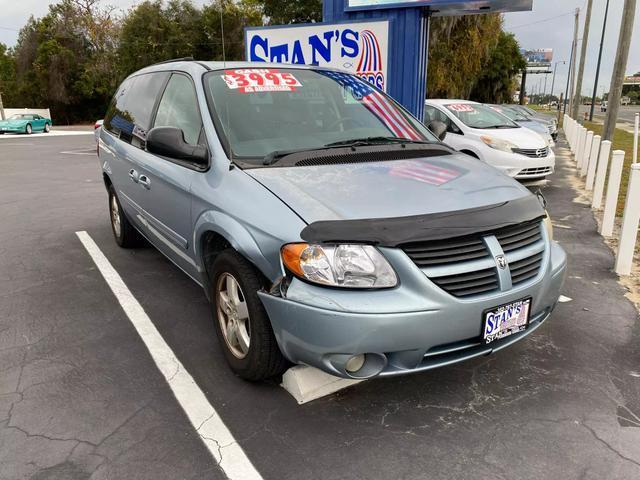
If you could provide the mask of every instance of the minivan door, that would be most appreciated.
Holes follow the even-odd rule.
[[[143,204],[148,190],[138,182],[147,154],[144,150],[146,134],[151,125],[152,116],[160,94],[170,74],[166,72],[159,72],[131,77],[124,81],[113,99],[105,117],[104,126],[101,133],[101,160],[105,165],[121,205],[130,221],[147,236],[148,234],[144,217]]]
[[[176,264],[195,279],[199,278],[193,247],[190,188],[194,177],[201,174],[197,168],[185,162],[155,155],[145,152],[144,165],[141,170],[139,181],[146,189],[143,205],[151,241]],[[202,122],[195,89],[192,79],[184,73],[173,73],[166,86],[158,105],[153,127],[168,126],[181,129],[187,143],[195,145],[204,138],[202,131]]]

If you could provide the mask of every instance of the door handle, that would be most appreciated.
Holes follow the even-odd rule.
[[[149,178],[145,175],[140,175],[138,178],[138,183],[148,190],[150,189],[150,182]]]
[[[129,176],[134,183],[138,183],[139,179],[139,177],[137,171],[133,169],[132,169],[128,171]]]

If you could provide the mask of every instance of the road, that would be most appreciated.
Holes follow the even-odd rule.
[[[640,112],[640,105],[631,105],[629,106],[621,106],[619,110],[618,117],[618,124],[629,124],[633,125],[634,121],[635,114]],[[598,121],[603,122],[606,116],[606,112],[600,112],[600,106],[596,105],[594,112],[594,120]],[[581,119],[585,112],[588,113],[590,110],[590,106],[582,105],[580,107],[580,111]]]
[[[92,136],[34,137],[18,136],[0,139],[0,474],[1,480],[220,479],[225,476],[185,414],[128,318],[74,232],[86,231],[108,259],[168,345],[213,406],[263,479],[532,479],[640,479],[640,324],[637,313],[611,272],[612,255],[598,235],[589,207],[574,201],[567,160],[559,148],[559,168],[544,192],[556,224],[555,235],[568,252],[570,271],[563,294],[573,300],[559,305],[551,319],[525,340],[495,355],[416,375],[368,381],[300,407],[276,382],[249,384],[231,375],[216,339],[209,306],[201,289],[151,247],[130,251],[117,248],[110,230],[106,198]]]

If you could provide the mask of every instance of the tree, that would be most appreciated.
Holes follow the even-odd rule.
[[[498,43],[501,32],[501,17],[497,14],[487,14],[485,15],[472,15],[453,17],[437,17],[432,19],[431,24],[427,91],[430,98],[469,98],[478,77],[486,63],[492,50]]]
[[[123,21],[121,34],[119,39],[118,54],[120,73],[125,76],[145,66],[169,59],[190,56],[202,58],[206,54],[208,45],[204,29],[202,12],[189,1],[181,0],[171,0],[165,9],[161,0],[146,0],[130,10]]]
[[[280,0],[249,0],[252,5],[262,7],[263,13],[268,19],[270,24],[281,24],[322,22],[322,0],[290,0],[286,1]]]
[[[15,59],[12,51],[4,44],[0,43],[0,92],[5,107],[10,107],[14,105],[15,97],[15,90],[16,86],[15,81]]]
[[[518,43],[513,34],[502,31],[499,36],[497,45],[491,49],[489,56],[484,63],[479,75],[476,80],[470,96],[473,100],[485,103],[507,103],[511,101],[516,89],[513,81],[514,77],[526,67],[526,62],[520,51]]]
[[[221,20],[222,15],[224,30],[224,60],[244,60],[245,56],[244,39],[244,27],[263,25],[261,9],[254,2],[225,0],[213,3],[204,7],[202,12],[204,29],[208,44],[208,53],[206,60],[223,60]]]
[[[62,0],[57,4],[50,6],[48,14],[37,20],[32,17],[20,31],[14,53],[16,81],[14,104],[33,107],[44,106],[50,107],[58,122],[70,122],[102,115],[106,104],[117,83],[114,52],[115,40],[118,30],[112,9],[102,9],[97,0]]]

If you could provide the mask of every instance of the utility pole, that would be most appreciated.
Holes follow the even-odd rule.
[[[548,73],[545,73],[544,75],[544,79],[543,96],[543,100],[542,100],[544,103],[544,98],[546,95],[546,91],[547,83]]]
[[[574,49],[575,45],[576,44],[572,43],[571,56],[570,54],[569,65],[570,67],[567,73],[567,78],[566,87],[564,95],[563,112],[565,115],[567,112],[567,108],[569,91],[569,87],[571,79],[571,67],[573,59],[574,53]]]
[[[609,93],[607,97],[607,113],[603,130],[603,140],[611,140],[616,126],[625,73],[633,30],[634,18],[636,10],[636,0],[625,0],[622,16],[620,31],[616,55]]]
[[[609,0],[607,0],[606,3],[604,19],[603,23],[601,39],[598,58],[592,98],[589,117],[589,121],[592,122],[594,114],[595,104],[597,93],[597,89],[599,78],[602,57],[603,47],[605,36],[609,6]]]
[[[522,72],[521,89],[520,87],[519,104],[524,106],[524,102],[526,93],[526,86],[527,72],[526,67],[525,67]]]
[[[561,64],[565,64],[568,62],[564,61],[559,61],[555,62],[552,79],[551,89],[550,96],[553,97],[554,93],[555,80],[556,76],[556,72],[558,64],[563,63]],[[558,110],[560,110],[560,103],[558,103]]]
[[[591,16],[593,0],[588,0],[583,32],[580,61],[576,85],[575,96],[572,113],[574,118],[578,117],[579,108],[582,102],[582,83],[586,59]]]
[[[5,116],[3,103],[2,98],[2,94],[0,91],[0,120],[5,120]]]
[[[579,24],[579,15],[581,9],[577,8],[575,14],[574,32],[573,47],[573,56],[571,70],[571,80],[569,96],[569,113],[572,118],[576,119],[573,115],[574,86],[575,82],[575,76],[577,53],[578,34]]]

